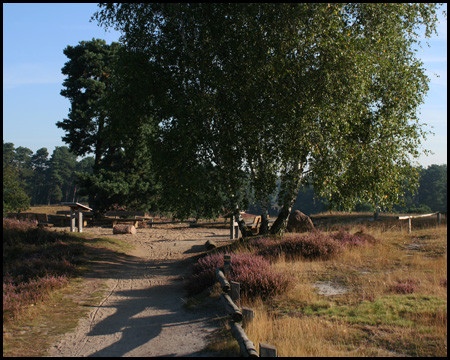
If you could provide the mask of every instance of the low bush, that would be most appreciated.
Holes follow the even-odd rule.
[[[271,269],[269,261],[260,256],[245,253],[243,254],[232,254],[231,259],[231,266],[228,280],[235,281],[240,283],[241,294],[250,298],[260,297],[264,299],[286,291],[293,283],[293,279],[286,275],[275,272]],[[223,258],[223,254],[214,254],[206,256],[198,261],[193,267],[193,274],[187,285],[188,294],[193,295],[198,293],[213,285],[216,281],[215,274],[216,268],[223,267],[224,263]]]
[[[398,280],[397,284],[393,285],[390,287],[390,291],[395,293],[398,294],[411,294],[417,291],[417,287],[418,283],[416,280],[410,279],[407,279],[399,281]]]
[[[374,244],[378,241],[372,235],[364,233],[362,229],[354,234],[352,234],[342,229],[330,235],[331,238],[337,241],[342,245],[348,247],[361,246],[370,244]]]
[[[9,275],[3,278],[3,322],[13,318],[22,310],[27,306],[45,300],[50,292],[55,289],[63,287],[67,284],[67,276],[47,276],[43,278],[37,278],[28,282],[23,282],[18,279],[13,279]]]
[[[7,321],[15,318],[17,314],[31,304],[46,299],[51,290],[64,286],[68,278],[76,274],[76,264],[81,262],[86,250],[82,244],[69,235],[37,228],[36,222],[22,221],[11,219],[3,219],[3,320]]]
[[[280,255],[284,254],[286,259],[293,260],[300,258],[313,260],[314,259],[320,259],[325,260],[332,257],[341,251],[342,246],[335,240],[319,230],[304,234],[300,234],[290,233],[286,234],[284,238],[279,240],[271,238],[265,238],[256,240],[252,242],[252,246],[258,249],[257,254],[271,260],[277,259]]]

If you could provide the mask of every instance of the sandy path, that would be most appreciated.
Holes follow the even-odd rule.
[[[186,311],[183,307],[185,295],[183,288],[183,278],[189,274],[190,257],[204,251],[204,243],[209,239],[222,243],[229,243],[229,229],[191,228],[184,225],[160,225],[150,229],[137,229],[137,235],[112,235],[112,228],[86,228],[83,232],[99,236],[118,237],[136,247],[129,254],[120,256],[106,250],[99,250],[99,259],[92,272],[87,275],[86,291],[95,291],[95,287],[106,281],[108,288],[106,295],[97,306],[93,306],[88,317],[81,319],[74,333],[65,334],[63,338],[50,349],[50,356],[210,356],[219,355],[201,351],[208,343],[208,336],[219,326],[212,318],[223,313],[217,303],[209,304],[205,309],[194,311]]]

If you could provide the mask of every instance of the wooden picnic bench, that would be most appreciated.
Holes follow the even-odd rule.
[[[111,221],[113,226],[114,226],[120,223],[130,223],[138,229],[139,222],[150,220],[154,219],[147,213],[142,211],[107,211],[106,214],[107,217],[103,220]]]

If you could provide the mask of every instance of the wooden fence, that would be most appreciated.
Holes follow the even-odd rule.
[[[227,312],[231,317],[229,324],[233,336],[238,342],[241,356],[246,357],[277,357],[277,351],[274,346],[262,343],[259,344],[259,355],[253,342],[247,338],[244,328],[254,319],[254,312],[252,309],[244,307],[240,308],[240,283],[231,281],[230,283],[226,277],[229,272],[231,264],[231,255],[224,255],[224,268],[216,268],[216,279],[220,284],[223,292],[221,295],[221,299]]]
[[[437,212],[433,213],[420,215],[408,216],[398,216],[397,219],[400,220],[408,220],[408,233],[411,233],[412,227],[412,219],[419,218],[427,217],[437,215],[437,219],[438,225],[439,227],[441,223],[441,212]],[[446,216],[446,213],[443,214]]]

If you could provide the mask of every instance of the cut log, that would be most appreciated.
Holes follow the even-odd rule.
[[[136,234],[136,229],[133,225],[129,225],[119,224],[120,225],[115,225],[113,228],[113,234]]]
[[[217,247],[216,243],[210,240],[207,240],[205,244],[206,249],[210,250],[215,248]]]

